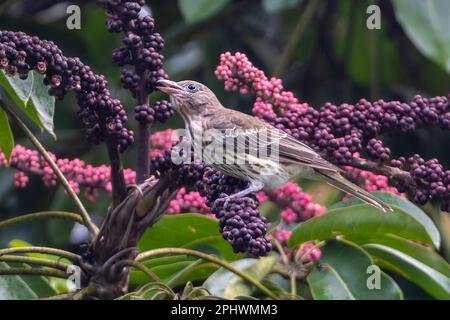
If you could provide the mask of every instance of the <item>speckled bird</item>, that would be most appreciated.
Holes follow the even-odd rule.
[[[202,161],[227,175],[248,181],[247,188],[232,195],[228,195],[228,199],[242,197],[265,188],[272,189],[280,187],[294,177],[298,177],[325,181],[331,185],[364,201],[383,211],[392,211],[390,207],[363,189],[346,179],[342,174],[342,169],[324,159],[310,147],[294,138],[285,132],[250,115],[224,107],[213,92],[206,85],[190,80],[176,82],[168,80],[159,80],[157,89],[169,95],[172,106],[183,118],[188,136],[195,150],[202,150]],[[217,161],[217,154],[221,155],[221,151],[224,155],[219,158],[225,161]],[[201,139],[196,139],[196,134],[202,134]]]

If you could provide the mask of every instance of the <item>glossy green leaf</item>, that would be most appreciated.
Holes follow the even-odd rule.
[[[31,95],[32,90],[33,86],[33,77],[34,73],[32,71],[29,75],[28,78],[24,80],[20,79],[18,75],[12,76],[7,76],[3,70],[0,70],[0,84],[5,90],[16,104],[23,109],[25,109],[27,101],[28,101]]]
[[[39,128],[44,129],[55,138],[53,120],[55,104],[55,98],[48,95],[48,88],[43,83],[42,75],[35,72],[30,72],[28,78],[24,80],[20,79],[18,75],[12,76],[6,76],[4,71],[0,71],[0,84],[10,96],[16,104]]]
[[[298,226],[293,232],[291,237],[288,242],[289,246],[293,247],[301,243],[311,240],[327,240],[336,238],[338,236],[343,236],[350,241],[354,237],[360,239],[367,235],[376,234],[393,234],[408,239],[416,240],[429,244],[433,244],[432,235],[429,234],[426,229],[416,218],[397,207],[392,206],[394,212],[385,213],[370,205],[365,204],[342,208],[332,209],[320,216],[311,219]]]
[[[50,278],[44,276],[28,275],[20,275],[19,277],[23,280],[34,293],[39,297],[47,297],[52,296],[58,293],[53,288],[51,283]],[[36,268],[35,266],[27,265],[29,264],[8,262],[9,267],[28,268],[32,268],[32,267]],[[64,281],[64,279],[58,279]]]
[[[56,294],[56,292],[51,286],[50,282],[47,277],[31,275],[0,275],[0,300],[18,300],[33,299],[41,297],[47,297]],[[8,269],[16,267],[23,268],[29,268],[32,266],[20,263],[12,263],[0,262],[0,269]]]
[[[198,214],[180,214],[178,215],[167,215],[145,232],[138,245],[141,251],[151,250],[152,249],[170,247],[211,250],[229,260],[233,260],[240,256],[233,253],[232,247],[222,237],[219,231],[218,221],[204,215]]]
[[[400,251],[393,248],[378,244],[367,244],[362,247],[373,256],[376,257],[377,263],[398,273],[421,287],[431,295],[439,299],[450,299],[450,278],[422,262]]]
[[[448,31],[450,28],[450,21],[448,18],[450,15],[450,2],[446,0],[392,0],[393,5],[396,17],[403,28],[407,36],[421,53],[441,66],[448,72],[450,72],[450,34]]]
[[[25,300],[38,298],[38,296],[24,280],[18,275],[0,275],[0,300]],[[11,268],[8,264],[4,262],[0,262],[0,269],[9,269]]]
[[[223,268],[221,268],[214,273],[204,282],[203,287],[207,288],[211,293],[211,294],[228,299],[232,299],[238,296],[246,296],[251,295],[254,290],[253,286],[239,276]],[[250,258],[238,260],[233,262],[232,265],[236,268],[250,275],[254,278],[260,281],[272,270],[275,262],[275,257],[271,256],[256,259]]]
[[[436,248],[440,248],[441,237],[439,231],[430,217],[426,214],[417,206],[403,197],[390,193],[377,191],[372,193],[376,197],[386,203],[390,205],[395,206],[403,210],[404,213],[408,214],[423,225],[432,240],[433,243]],[[353,197],[347,201],[343,201],[334,205],[329,208],[329,210],[339,208],[349,207],[358,204],[364,203],[359,199]]]
[[[49,95],[47,86],[43,85],[43,76],[39,74],[35,73],[33,79],[33,85],[31,93],[30,98],[27,103],[27,109],[33,109],[35,110],[44,129],[49,133],[55,138],[56,138],[54,131],[54,125],[53,121],[55,106],[55,97]]]
[[[210,263],[201,263],[190,270],[190,272],[181,277],[174,282],[172,286],[180,285],[189,281],[200,281],[206,279],[218,269],[217,265]],[[176,263],[157,266],[150,268],[159,278],[165,282],[169,281],[180,272],[191,265],[194,261],[187,259],[185,259]],[[130,283],[134,285],[147,283],[151,281],[145,274],[140,271],[134,270],[131,273]]]
[[[450,266],[433,248],[425,246],[415,242],[391,235],[382,235],[372,234],[374,235],[364,236],[363,239],[353,238],[352,241],[361,245],[368,244],[379,244],[387,246],[402,252],[442,273],[448,277],[450,277]]]
[[[6,112],[0,107],[0,149],[4,154],[7,160],[9,161],[14,145],[14,138],[10,127],[8,118]]]
[[[189,23],[194,23],[208,18],[219,12],[230,0],[213,0],[215,1],[207,0],[178,0],[178,6],[181,13],[185,21]]]
[[[333,268],[342,280],[355,299],[368,300],[396,300],[404,298],[402,292],[398,285],[386,274],[380,270],[380,274],[379,288],[369,289],[369,278],[371,274],[369,267],[373,266],[374,262],[368,254],[362,249],[356,245],[349,242],[330,240],[323,248],[320,263],[324,263]]]
[[[355,300],[350,291],[342,279],[336,271],[330,265],[324,264],[318,268],[312,271],[308,276],[306,280],[310,287],[311,293],[315,300]]]

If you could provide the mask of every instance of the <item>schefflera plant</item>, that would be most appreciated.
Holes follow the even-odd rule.
[[[215,73],[227,89],[255,95],[254,114],[315,148],[331,161],[347,170],[349,176],[390,204],[395,211],[387,215],[353,199],[326,207],[315,202],[312,196],[295,183],[290,183],[277,190],[259,193],[238,201],[232,211],[213,205],[222,193],[233,193],[245,187],[245,182],[224,175],[202,164],[173,165],[169,150],[177,141],[167,139],[169,132],[150,134],[155,121],[163,123],[174,113],[166,99],[150,104],[148,97],[155,89],[157,80],[168,78],[163,68],[163,37],[155,31],[154,18],[145,14],[144,1],[120,1],[102,0],[98,3],[106,9],[108,30],[122,35],[122,45],[113,51],[111,59],[122,68],[120,81],[136,100],[134,117],[138,124],[137,134],[127,128],[128,118],[122,103],[109,91],[107,80],[76,58],[66,57],[55,44],[21,32],[1,31],[0,36],[0,83],[16,106],[2,99],[0,115],[2,137],[0,141],[0,166],[15,168],[14,186],[25,187],[30,176],[39,176],[47,188],[61,184],[79,212],[45,212],[23,215],[0,222],[0,228],[42,218],[64,218],[83,224],[92,236],[82,255],[55,248],[21,245],[0,250],[0,284],[8,288],[9,275],[31,275],[66,279],[72,275],[71,266],[78,267],[81,286],[71,293],[57,292],[44,281],[37,288],[31,283],[14,296],[23,298],[98,299],[186,299],[252,296],[265,299],[302,298],[327,299],[399,299],[403,297],[402,290],[391,276],[392,272],[417,284],[434,298],[449,298],[449,265],[437,253],[441,245],[440,234],[430,218],[418,207],[406,200],[410,190],[414,201],[420,204],[434,200],[441,201],[443,210],[448,211],[448,173],[435,159],[426,161],[419,157],[390,159],[390,149],[383,145],[380,134],[415,130],[422,126],[437,124],[448,128],[448,97],[424,98],[417,95],[411,103],[360,100],[356,105],[346,104],[338,106],[328,103],[318,110],[298,100],[293,93],[284,89],[280,79],[267,77],[241,53],[223,53]],[[93,167],[80,159],[65,159],[47,151],[21,119],[18,110],[41,127],[53,134],[53,97],[62,100],[70,90],[75,92],[78,104],[77,114],[85,125],[87,141],[106,146],[110,164]],[[95,201],[101,189],[111,193],[111,204],[100,227],[93,223],[79,196],[83,189],[85,200]],[[15,121],[37,149],[31,150],[14,144],[8,121]],[[136,169],[123,169],[121,155],[137,140]],[[381,290],[371,290],[379,284]]]

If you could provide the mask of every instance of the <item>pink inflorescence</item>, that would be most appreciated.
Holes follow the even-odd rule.
[[[301,104],[297,99],[292,92],[284,90],[281,79],[273,77],[268,79],[262,70],[257,68],[250,62],[245,54],[238,52],[234,55],[229,52],[220,55],[220,63],[215,71],[215,75],[219,80],[223,80],[225,89],[229,91],[239,91],[244,94],[254,91],[258,99],[254,111],[256,115],[261,111],[273,112],[273,107],[280,108],[280,111],[301,110],[307,108],[307,104]]]
[[[189,192],[183,187],[179,191],[174,199],[170,202],[168,210],[168,214],[191,213],[198,213],[209,214],[211,213],[210,208],[206,206],[205,201],[205,197],[202,197],[197,191],[193,191]]]
[[[347,166],[345,166],[344,169],[353,173],[355,180],[359,181],[361,186],[366,190],[370,192],[377,191],[383,191],[392,193],[397,194],[401,194],[396,188],[389,185],[388,183],[388,179],[386,176],[380,175],[375,174],[369,171],[359,169]]]
[[[441,200],[441,209],[450,212],[450,170],[445,170],[437,159],[426,160],[417,155],[407,158],[391,159],[391,149],[384,145],[380,137],[384,134],[407,133],[429,125],[439,125],[442,129],[450,130],[450,111],[449,98],[445,96],[427,98],[417,95],[409,102],[379,100],[372,102],[362,99],[355,104],[344,103],[338,106],[328,102],[317,110],[305,103],[300,103],[291,92],[284,90],[281,80],[274,78],[268,79],[264,73],[253,65],[243,53],[232,54],[227,52],[220,56],[220,63],[215,72],[218,79],[223,80],[225,89],[245,93],[253,92],[256,96],[253,111],[254,115],[289,134],[312,147],[333,163],[340,165],[360,166],[359,153],[375,164],[396,167],[408,171],[413,181],[399,177],[393,181],[398,191],[403,192],[413,189],[413,200],[422,205],[431,200]],[[367,189],[372,190],[396,190],[383,187],[385,179],[363,173],[368,180]],[[284,214],[291,219],[293,215],[290,210]]]
[[[316,247],[314,243],[310,242],[303,244],[300,248],[300,253],[299,251],[298,255],[303,263],[308,263],[317,260],[319,260],[321,256],[321,252],[320,248]]]
[[[320,215],[325,212],[326,208],[320,204],[314,203],[311,196],[303,192],[299,185],[289,182],[282,187],[272,191],[267,192],[267,195],[270,200],[276,203],[285,209],[280,213],[281,217],[286,225],[296,222],[304,221],[316,216]]]
[[[155,157],[163,156],[165,151],[170,149],[178,140],[179,138],[175,130],[171,129],[164,130],[153,133],[150,137],[151,148],[150,155],[152,159],[157,158]]]
[[[319,260],[321,256],[321,252],[320,248],[316,247],[313,242],[308,242],[301,245],[298,250],[299,250],[295,255],[299,258],[302,263],[308,263],[317,260]],[[288,248],[287,243],[292,233],[291,231],[287,230],[280,226],[277,226],[273,231],[269,237],[274,238],[279,241],[282,247],[285,252],[289,257],[293,257],[294,253],[291,249]]]
[[[274,238],[280,242],[281,244],[285,245],[290,237],[292,233],[291,231],[285,229],[280,226],[277,226],[273,231],[270,236],[273,238]]]
[[[97,199],[99,189],[104,189],[111,193],[110,171],[110,167],[105,165],[95,167],[87,164],[83,161],[79,159],[75,159],[57,158],[54,154],[49,153],[51,157],[56,163],[58,167],[67,179],[73,190],[77,193],[81,193],[81,187],[85,187],[85,195],[87,199],[93,201]],[[27,174],[31,174],[39,176],[45,186],[50,187],[56,186],[58,182],[57,176],[47,162],[36,151],[28,149],[20,145],[16,145],[12,152],[9,165],[18,170],[13,177],[14,186],[22,188],[26,186],[29,179]],[[135,181],[135,172],[130,169],[124,169],[125,182],[132,185]],[[3,153],[0,152],[0,165],[4,166],[8,165]]]

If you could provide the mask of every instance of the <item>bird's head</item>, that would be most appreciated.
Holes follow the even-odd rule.
[[[198,82],[190,80],[187,80],[176,82],[168,80],[158,80],[158,89],[163,92],[169,94],[171,103],[174,109],[178,111],[184,117],[188,117],[194,115],[201,115],[206,112],[210,112],[216,108],[221,107],[221,105],[214,93],[206,86]]]

